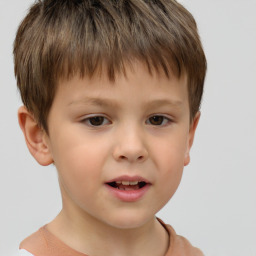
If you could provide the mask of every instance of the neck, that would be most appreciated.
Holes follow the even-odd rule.
[[[48,224],[48,230],[70,247],[78,251],[88,255],[96,255],[100,256],[104,255],[121,256],[135,255],[146,256],[164,256],[169,246],[169,238],[167,232],[155,217],[150,220],[140,227],[129,229],[121,229],[110,226],[100,221],[89,215],[84,216],[71,214],[63,210],[62,210],[58,216],[52,222]]]

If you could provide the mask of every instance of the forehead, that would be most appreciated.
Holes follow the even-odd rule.
[[[138,100],[143,98],[144,101],[154,99],[155,105],[163,103],[166,98],[172,98],[173,105],[179,105],[179,102],[184,101],[188,99],[187,84],[187,78],[186,74],[177,77],[172,71],[168,77],[162,70],[149,72],[147,66],[142,63],[138,62],[131,66],[127,66],[124,73],[117,74],[114,81],[109,79],[105,71],[91,77],[82,77],[78,75],[73,76],[72,78],[59,80],[57,94],[64,96],[67,101],[69,99],[69,105],[77,104],[79,102],[85,102],[96,105],[106,106],[115,105],[113,100],[118,101],[127,100],[127,97],[131,97],[134,100]]]

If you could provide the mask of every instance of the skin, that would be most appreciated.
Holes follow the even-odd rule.
[[[167,250],[169,238],[165,230],[156,219],[155,215],[170,199],[177,189],[181,179],[184,166],[188,164],[190,160],[189,152],[192,145],[195,132],[200,114],[196,115],[190,124],[187,82],[185,74],[179,79],[172,75],[169,79],[163,74],[149,74],[146,68],[140,63],[136,63],[133,69],[127,68],[127,76],[118,75],[114,83],[109,81],[106,76],[95,77],[91,79],[75,77],[67,81],[60,81],[48,118],[49,134],[45,133],[37,124],[32,115],[23,106],[19,110],[19,122],[24,134],[30,152],[41,165],[47,165],[54,163],[58,172],[63,204],[63,208],[60,213],[46,228],[65,243],[76,250],[91,255],[117,255],[121,256],[132,255],[163,256]],[[150,181],[150,187],[141,199],[132,202],[125,202],[113,196],[106,187],[105,183],[122,175],[135,176],[140,176]],[[100,120],[91,118],[96,116],[101,116]]]

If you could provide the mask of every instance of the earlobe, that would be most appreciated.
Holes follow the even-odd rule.
[[[38,124],[35,120],[33,116],[26,108],[26,107],[23,106],[19,108],[18,113],[18,118],[20,127],[24,135],[27,146],[29,150],[32,155],[40,165],[46,166],[52,163],[53,163],[53,161],[49,147],[47,144],[45,131],[41,128],[40,128]]]
[[[201,115],[200,111],[198,111],[193,120],[190,126],[188,142],[187,150],[185,156],[184,162],[184,166],[187,166],[189,164],[190,160],[190,150],[193,144],[195,133],[197,126],[199,122],[200,116]]]

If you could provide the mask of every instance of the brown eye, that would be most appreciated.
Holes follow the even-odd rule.
[[[148,124],[155,126],[164,126],[169,124],[172,123],[172,120],[164,116],[160,115],[154,115],[156,116],[152,116],[145,122]]]
[[[153,125],[161,125],[163,123],[164,119],[164,117],[162,116],[153,116],[149,118],[149,122]]]
[[[90,125],[93,126],[99,126],[103,124],[105,120],[105,117],[101,116],[94,116],[96,117],[91,117],[87,119],[87,123],[88,121]]]

